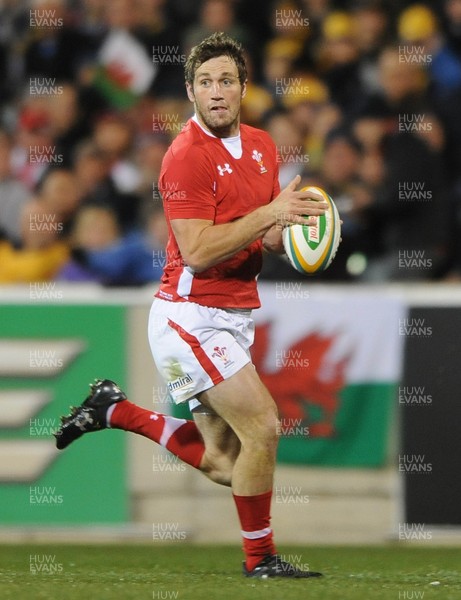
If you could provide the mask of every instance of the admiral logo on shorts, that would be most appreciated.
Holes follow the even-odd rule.
[[[185,374],[172,381],[167,382],[167,386],[170,393],[171,393],[188,385],[193,383],[193,381],[190,375],[189,374]]]

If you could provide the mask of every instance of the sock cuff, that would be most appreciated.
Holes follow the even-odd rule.
[[[272,534],[272,529],[269,527],[259,530],[251,531],[247,531],[241,530],[241,534],[243,538],[250,540],[254,540],[259,539],[265,537],[270,534]]]
[[[115,409],[117,405],[117,403],[113,403],[115,404],[111,404],[107,410],[106,417],[106,424],[107,428],[111,428],[110,420]]]
[[[233,495],[234,499],[238,501],[239,500],[241,499],[246,502],[258,502],[262,500],[270,499],[272,496],[272,488],[269,490],[261,494],[256,495],[242,496],[234,494]]]

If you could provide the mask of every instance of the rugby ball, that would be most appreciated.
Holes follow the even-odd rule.
[[[304,274],[311,275],[325,270],[332,262],[339,246],[341,233],[341,224],[338,211],[331,197],[321,188],[310,186],[304,188],[300,191],[312,191],[322,196],[324,201],[328,204],[328,208],[323,215],[315,217],[316,223],[312,225],[306,225],[296,224],[288,225],[283,229],[282,236],[284,248],[289,261],[296,270]]]

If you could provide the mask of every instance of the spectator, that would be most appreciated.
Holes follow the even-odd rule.
[[[152,195],[154,187],[157,183],[160,172],[161,164],[164,155],[170,143],[168,137],[163,134],[157,134],[142,137],[138,143],[136,153],[136,161],[140,174],[140,184],[138,188],[139,193],[143,196],[147,194]]]
[[[461,0],[444,0],[443,5],[444,10],[443,19],[447,42],[451,50],[459,57],[461,57]]]
[[[364,208],[368,205],[372,197],[366,185],[360,178],[359,173],[363,152],[363,148],[349,131],[342,129],[332,130],[326,139],[322,164],[316,176],[307,179],[306,183],[317,185],[328,191],[334,200],[343,222],[341,232],[342,238],[341,251],[325,274],[323,279],[344,280],[352,279],[356,274],[350,267],[350,258],[359,253],[366,257],[372,255],[376,242],[372,225]]]
[[[62,224],[56,221],[54,214],[49,212],[48,207],[37,201],[32,201],[24,206],[21,217],[21,248],[17,249],[12,244],[5,240],[0,242],[0,283],[6,284],[48,281],[52,280],[68,258],[68,247],[60,238]]]
[[[250,125],[257,127],[261,127],[263,119],[265,114],[274,107],[274,101],[271,93],[261,85],[255,81],[255,75],[252,57],[247,53],[246,58],[248,78],[245,95],[242,101],[241,110],[242,108],[242,121]]]
[[[73,169],[77,181],[77,185],[82,195],[82,204],[87,203],[101,203],[110,202],[110,197],[118,195],[110,178],[110,162],[104,151],[100,150],[92,140],[85,140],[76,147],[74,154]]]
[[[461,101],[461,45],[457,44],[456,38],[457,23],[461,23],[461,4],[454,0],[444,3],[445,13],[451,16],[448,34],[448,42],[444,37],[435,14],[429,7],[419,4],[413,5],[401,13],[398,23],[398,28],[402,50],[402,59],[410,61],[420,61],[425,67],[429,76],[431,100],[446,131],[446,150],[444,154],[444,160],[448,169],[447,175],[450,181],[456,181],[461,165],[461,113],[459,109]]]
[[[398,29],[399,37],[403,49],[401,55],[403,59],[410,61],[422,61],[427,67],[437,95],[443,97],[448,93],[461,87],[461,57],[446,43],[434,13],[429,7],[421,4],[415,4],[403,11],[398,19]]]
[[[17,121],[17,127],[13,137],[13,145],[11,157],[14,175],[29,189],[33,190],[43,174],[52,162],[61,161],[55,150],[54,141],[49,128],[49,117],[46,98],[39,96],[30,96],[19,109],[19,113]]]
[[[441,166],[435,154],[416,136],[401,133],[388,136],[384,143],[385,178],[382,185],[378,190],[375,198],[369,209],[370,216],[380,223],[382,230],[383,253],[373,264],[366,275],[368,279],[395,280],[424,280],[435,276],[446,260],[449,249],[448,195],[442,184]],[[413,256],[423,257],[421,261],[411,262]]]
[[[78,92],[75,85],[67,84],[57,85],[58,93],[49,95],[47,108],[48,114],[48,124],[50,135],[52,136],[56,154],[61,157],[63,166],[70,167],[72,160],[72,154],[77,143],[90,134],[90,130],[87,124],[84,120],[80,110]]]
[[[330,102],[328,89],[318,78],[295,72],[292,79],[294,85],[285,86],[285,92],[282,98],[282,105],[289,110],[292,119],[303,140],[304,150],[309,160],[309,171],[315,171],[319,169],[322,160],[325,140],[329,132],[340,124],[342,114],[339,108]]]
[[[396,47],[387,47],[381,53],[379,59],[379,78],[380,90],[376,93],[364,97],[358,104],[357,112],[359,117],[372,116],[384,119],[386,129],[390,131],[395,130],[420,132],[426,139],[428,144],[432,144],[431,135],[435,131],[435,127],[413,127],[409,119],[420,120],[430,115],[433,122],[438,122],[433,103],[428,93],[428,80],[423,66],[417,63],[400,60],[400,50]],[[361,131],[365,136],[368,135],[364,126]],[[417,118],[412,115],[423,115]]]
[[[346,115],[352,113],[358,99],[364,92],[360,75],[359,50],[358,42],[357,23],[348,13],[338,11],[330,13],[325,19],[322,26],[324,50],[320,58],[319,64],[323,78],[328,87],[332,101],[340,107]]]
[[[278,103],[281,99],[280,88],[285,87],[290,85],[290,79],[295,61],[301,50],[301,43],[297,40],[287,39],[280,37],[276,37],[268,42],[265,51],[265,55],[263,63],[263,70],[264,84],[267,89],[274,97],[274,102]]]
[[[65,0],[34,0],[31,9],[36,12],[30,15],[30,24],[28,37],[25,41],[24,62],[24,73],[27,78],[40,76],[52,79],[56,81],[70,81],[75,78],[81,61],[81,55],[85,53],[85,40],[70,23],[69,13],[66,9]]]
[[[133,142],[133,131],[128,121],[122,117],[113,115],[103,119],[96,123],[93,138],[98,149],[106,155],[110,163],[110,172],[116,187],[119,192],[134,192],[138,187],[140,183],[140,175],[130,156]]]
[[[36,200],[51,217],[54,222],[60,225],[60,231],[65,233],[75,214],[81,202],[81,192],[77,185],[77,181],[73,172],[67,169],[55,168],[47,170],[39,184],[37,196]]]
[[[236,22],[234,5],[232,0],[203,0],[201,5],[198,23],[186,29],[182,42],[182,46],[185,54],[189,53],[191,48],[197,44],[206,37],[216,31],[223,31],[239,41],[245,46],[249,40],[248,33],[245,28]]]
[[[181,35],[182,29],[177,28],[177,24],[168,11],[169,3],[165,0],[138,0],[141,19],[140,25],[136,30],[138,37],[143,43],[149,56],[151,56],[157,70],[156,76],[150,88],[149,93],[157,97],[175,97],[180,96],[184,78],[183,74],[184,54],[181,45]]]
[[[30,198],[30,193],[26,186],[13,176],[11,164],[11,142],[6,133],[0,131],[0,233],[8,239],[13,245],[19,245],[20,241],[20,219],[21,211]]]
[[[161,201],[153,203],[149,201],[145,206],[143,214],[145,225],[144,231],[145,239],[149,247],[152,251],[152,255],[153,259],[152,264],[155,280],[159,280],[162,276],[164,264],[166,259],[166,247],[168,239],[168,229]]]
[[[279,162],[279,180],[281,189],[284,189],[293,178],[297,175],[302,175],[308,163],[308,155],[304,152],[304,148],[302,134],[295,125],[288,112],[278,111],[270,115],[266,121],[265,126],[275,143],[277,147]]]
[[[379,88],[378,61],[379,55],[382,48],[391,42],[390,19],[389,13],[386,9],[385,4],[382,0],[357,0],[353,5],[353,15],[356,25],[357,43],[360,54],[359,74],[362,87],[367,93],[376,92]]]
[[[116,187],[111,174],[111,161],[107,153],[98,146],[90,139],[77,146],[74,158],[74,173],[78,183],[78,187],[82,194],[81,205],[98,205],[114,210],[118,220],[125,233],[137,226],[139,213],[140,199],[138,195],[134,194],[121,193]]]
[[[79,15],[78,30],[84,35],[87,42],[89,42],[94,50],[98,47],[106,30],[105,15],[105,0],[82,0]]]
[[[76,216],[71,236],[72,258],[63,268],[58,276],[60,280],[75,281],[98,281],[104,285],[113,286],[140,285],[158,279],[159,269],[154,270],[155,265],[152,251],[141,234],[132,232],[124,237],[117,221],[116,213],[108,207],[87,205],[79,210]]]

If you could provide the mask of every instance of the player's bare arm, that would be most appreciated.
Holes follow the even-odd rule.
[[[265,244],[269,250],[271,242],[275,251],[277,251],[280,233],[276,226],[279,222],[289,223],[312,224],[310,217],[320,215],[325,212],[327,205],[317,200],[318,196],[311,192],[301,191],[295,191],[300,179],[297,175],[280,194],[269,204],[259,208],[245,216],[230,223],[214,225],[212,221],[199,219],[175,219],[171,221],[171,225],[185,263],[197,272],[203,271],[231,257],[237,252],[243,249],[257,239],[262,238],[270,231],[272,231]]]

